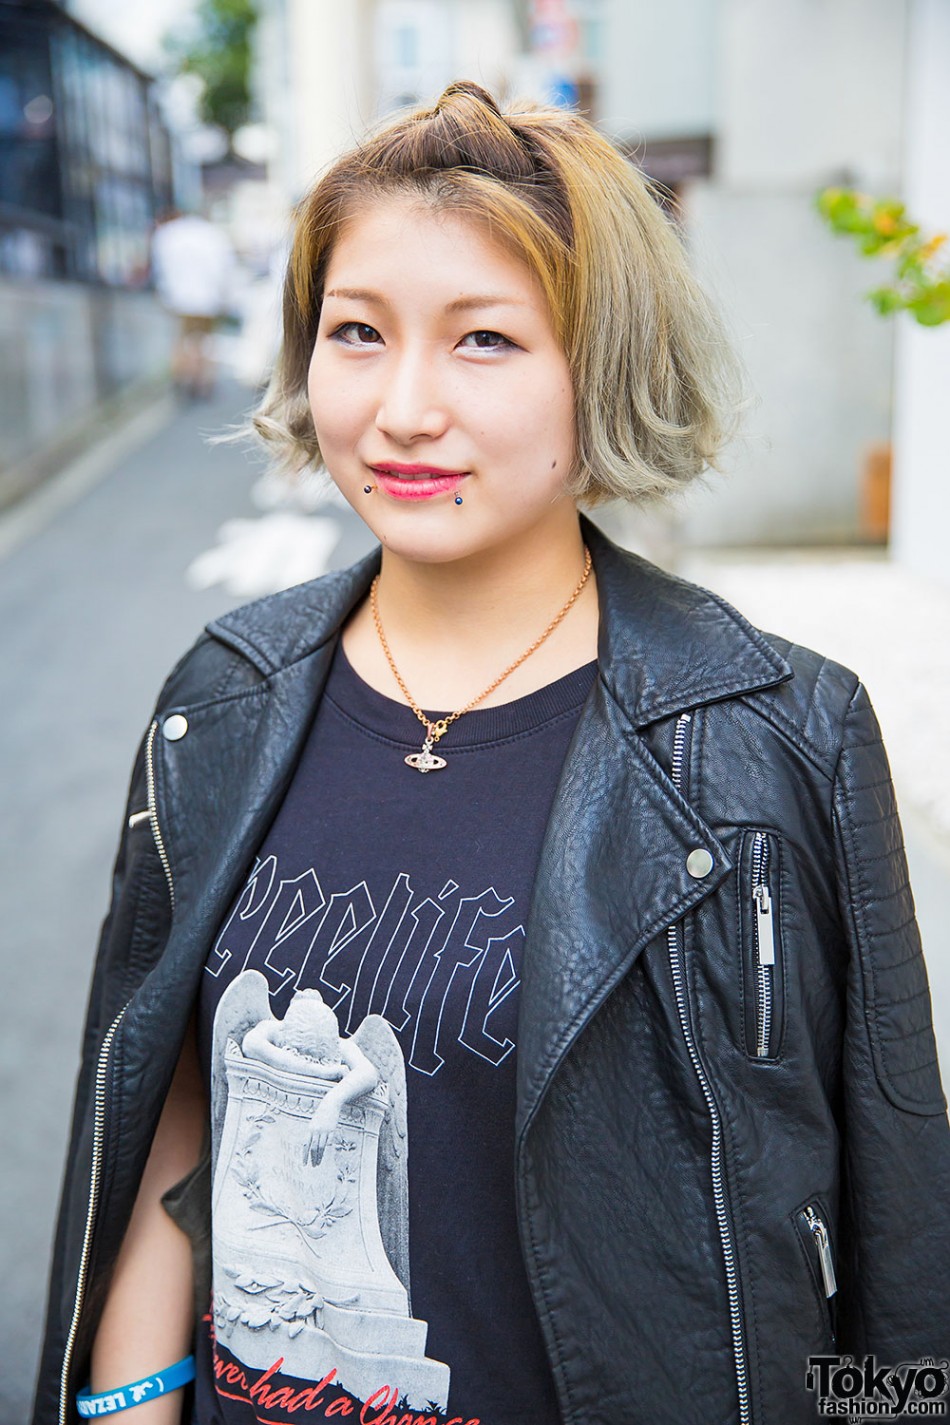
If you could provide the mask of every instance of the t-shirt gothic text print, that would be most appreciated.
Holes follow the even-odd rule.
[[[562,764],[596,668],[587,665],[531,695],[498,707],[474,710],[450,728],[439,748],[447,767],[421,775],[403,761],[421,745],[421,726],[406,706],[375,691],[356,675],[340,647],[292,784],[207,958],[198,1033],[212,1102],[213,1291],[197,1337],[196,1425],[348,1419],[371,1425],[550,1425],[558,1414],[551,1376],[519,1248],[513,1163],[518,994],[531,892],[543,834]]]

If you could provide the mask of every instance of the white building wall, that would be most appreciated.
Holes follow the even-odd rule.
[[[255,33],[252,83],[259,116],[271,131],[273,151],[268,160],[269,175],[285,205],[289,204],[297,186],[297,130],[294,98],[291,88],[292,67],[289,34],[288,0],[264,0]]]
[[[600,72],[599,122],[605,132],[613,138],[667,138],[708,133],[714,128],[719,0],[605,0],[601,13],[607,36]]]
[[[519,41],[511,0],[378,0],[375,27],[375,70],[377,109],[381,116],[404,104],[433,101],[448,84],[459,79],[476,80],[499,98],[509,84]]]
[[[361,136],[374,114],[372,75],[372,0],[286,0],[291,61],[289,78],[294,101],[295,154],[294,184],[298,194],[312,183],[322,169]]]
[[[950,527],[950,442],[947,435],[947,405],[950,392],[950,324],[926,330],[902,314],[897,327],[893,551],[897,560],[918,572],[950,584],[947,544]],[[950,227],[950,11],[947,0],[913,0],[906,118],[904,196],[912,216],[927,232],[946,232]]]
[[[471,78],[482,84],[499,99],[503,99],[511,84],[518,60],[520,41],[512,0],[457,0],[454,5],[453,58],[454,69],[451,78]]]
[[[679,522],[680,536],[692,544],[784,544],[851,541],[858,529],[861,464],[867,444],[888,438],[890,420],[892,331],[861,298],[869,276],[846,243],[833,240],[812,212],[806,187],[764,192],[751,185],[740,190],[702,181],[690,187],[686,206],[688,230],[695,269],[724,312],[746,371],[752,403],[743,416],[740,437],[726,454],[726,476],[710,473],[708,486],[690,496]]]
[[[697,270],[725,311],[747,370],[753,404],[744,417],[743,437],[728,454],[729,478],[711,475],[709,492],[696,492],[679,518],[680,535],[691,543],[847,541],[860,534],[860,483],[866,448],[890,434],[894,327],[875,316],[862,295],[876,280],[871,266],[858,260],[851,245],[830,233],[812,209],[817,190],[837,181],[889,192],[900,189],[906,0],[673,0],[661,6],[649,0],[606,0],[607,37],[600,109],[604,128],[615,138],[647,142],[711,135],[713,143],[713,174],[685,185],[681,201]]]
[[[274,131],[276,149],[270,170],[288,208],[307,190],[322,169],[360,136],[375,114],[372,39],[374,0],[263,0],[255,47],[255,89],[264,122]]]
[[[771,0],[767,8],[747,0],[718,0],[714,176],[690,185],[683,200],[698,270],[726,311],[746,366],[754,405],[745,415],[742,438],[727,455],[730,474],[693,499],[681,521],[681,533],[688,542],[728,544],[850,541],[861,534],[860,487],[867,447],[890,433],[894,327],[876,316],[862,296],[875,282],[875,271],[856,257],[851,244],[831,234],[812,209],[814,196],[825,184],[846,181],[881,192],[900,189],[906,0]]]
[[[403,104],[433,100],[454,78],[473,78],[500,96],[509,84],[519,42],[511,0],[342,0],[264,0],[257,47],[258,87],[264,119],[278,135],[274,172],[288,204],[296,200],[334,157],[354,143],[377,119]]]
[[[396,108],[419,102],[440,90],[447,83],[451,68],[453,19],[450,6],[437,0],[381,0],[377,6],[374,27],[374,68],[376,113],[385,114]]]
[[[808,191],[839,173],[851,172],[858,183],[876,188],[894,184],[900,172],[906,0],[740,0],[720,0],[719,80],[717,86],[717,177],[725,186],[754,185],[761,190],[803,187]]]

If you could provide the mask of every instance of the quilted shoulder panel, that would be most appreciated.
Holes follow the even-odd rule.
[[[866,1022],[876,1075],[884,1093],[896,1107],[924,1114],[942,1113],[946,1106],[941,1086],[927,975],[908,876],[903,840],[889,766],[877,720],[864,686],[859,684],[849,707],[836,773],[834,795],[841,912],[862,975]]]

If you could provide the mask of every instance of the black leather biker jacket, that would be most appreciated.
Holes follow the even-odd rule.
[[[805,1385],[808,1356],[848,1352],[896,1364],[950,1353],[950,1137],[939,1079],[928,991],[889,772],[874,713],[859,679],[841,665],[754,629],[723,600],[623,552],[583,516],[601,605],[599,671],[567,756],[545,836],[523,953],[514,1160],[524,1258],[566,1425],[791,1425],[817,1418],[815,1395]],[[93,981],[55,1251],[34,1425],[75,1419],[74,1391],[87,1377],[89,1347],[213,936],[281,800],[314,712],[341,626],[379,568],[379,550],[351,568],[251,604],[213,622],[168,678],[139,752]]]

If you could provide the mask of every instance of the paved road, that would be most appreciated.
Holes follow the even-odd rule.
[[[168,423],[101,480],[0,560],[0,618],[4,643],[0,678],[3,735],[0,750],[4,932],[0,960],[3,1029],[0,1035],[0,1078],[6,1151],[0,1163],[0,1245],[3,1287],[0,1293],[0,1423],[16,1425],[27,1417],[40,1332],[51,1226],[56,1203],[85,996],[98,926],[106,908],[109,877],[132,758],[166,671],[209,619],[247,598],[213,588],[197,593],[184,579],[191,560],[214,545],[220,525],[232,517],[259,518],[249,495],[261,468],[238,448],[206,446],[201,435],[234,421],[249,396],[234,385],[223,389],[212,403],[169,412]],[[349,564],[370,546],[353,512],[331,508],[342,530],[328,567]],[[5,526],[23,523],[22,513],[0,524],[0,548],[7,543]]]

